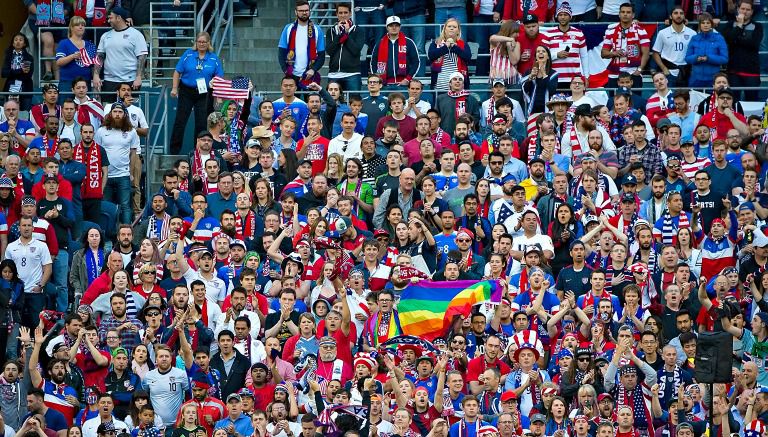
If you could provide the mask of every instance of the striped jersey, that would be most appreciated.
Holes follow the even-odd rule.
[[[670,114],[675,112],[674,99],[674,93],[668,89],[666,94],[662,96],[657,92],[650,96],[646,103],[646,115],[654,128],[659,119],[663,118]]]
[[[612,58],[608,66],[609,78],[617,78],[620,72],[632,73],[640,66],[642,55],[641,47],[650,48],[650,41],[646,31],[640,26],[636,24],[632,24],[629,28],[623,28],[620,23],[613,23],[607,28],[601,49],[609,50],[613,51],[622,50],[627,54],[623,57]]]
[[[574,77],[580,74],[588,77],[588,71],[586,63],[588,54],[585,36],[582,31],[574,27],[570,26],[567,31],[563,32],[558,26],[547,30],[544,34],[543,43],[550,51],[553,69],[559,74],[558,82],[563,83],[570,83]],[[557,53],[564,50],[568,52],[568,57],[561,59],[557,59]],[[584,59],[585,63],[581,63]]]

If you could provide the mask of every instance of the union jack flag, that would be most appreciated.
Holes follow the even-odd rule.
[[[249,94],[249,77],[239,76],[230,81],[219,77],[214,77],[211,82],[211,86],[214,97],[218,98],[227,99],[243,100],[248,98]]]
[[[96,65],[101,66],[102,64],[100,60],[97,55],[97,49],[95,45],[89,41],[86,41],[84,47],[79,50],[81,56],[80,58],[80,62],[82,66],[87,67],[92,65]]]

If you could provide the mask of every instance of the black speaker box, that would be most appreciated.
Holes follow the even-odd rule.
[[[733,340],[731,334],[724,332],[704,332],[698,334],[695,361],[695,378],[698,383],[728,383],[732,382]]]

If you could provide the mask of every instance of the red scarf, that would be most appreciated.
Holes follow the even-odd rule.
[[[398,83],[397,76],[405,76],[407,73],[407,48],[405,35],[400,31],[397,41],[397,62],[396,77],[389,77],[387,68],[389,53],[389,34],[385,35],[380,41],[377,56],[377,65],[376,74],[382,77],[385,84]]]
[[[294,75],[294,65],[296,57],[296,35],[299,24],[298,20],[296,20],[291,28],[288,41],[288,51],[286,63],[287,67],[286,74],[291,76]],[[317,38],[314,25],[310,19],[307,25],[308,46],[307,48],[309,59],[308,68],[310,67],[317,57]]]
[[[235,212],[236,224],[236,238],[243,240],[247,237],[254,237],[255,233],[255,213],[251,210],[249,210],[244,221],[239,212]]]
[[[456,56],[458,72],[460,72],[466,79],[467,77],[468,69],[466,64],[460,56]],[[442,56],[435,60],[432,64],[432,71],[439,72],[441,71],[444,61],[449,54]],[[460,39],[455,43],[460,49],[465,50],[465,42]],[[442,42],[441,45],[445,45]],[[493,99],[493,97],[490,98]]]
[[[94,13],[92,21],[92,26],[102,26],[106,24],[106,17],[107,19],[106,11],[105,0],[95,0],[94,7]],[[87,0],[76,0],[74,7],[74,15],[87,19],[86,12]]]
[[[576,157],[581,155],[585,151],[589,149],[582,150],[582,146],[577,135],[576,127],[575,126],[571,128],[570,134],[570,138],[572,153],[572,157]]]
[[[84,164],[86,168],[86,183],[81,184],[81,193],[83,199],[99,199],[103,197],[102,160],[100,146],[94,142],[87,149],[87,161],[86,158],[86,149],[81,141],[75,146],[73,159]]]
[[[50,140],[47,133],[45,133],[42,138],[43,146],[47,157],[54,157],[58,151],[59,143],[60,139],[57,135],[53,140],[53,147],[49,146],[49,142]]]
[[[455,115],[456,119],[467,112],[466,97],[470,93],[466,90],[462,90],[457,92],[452,91],[448,91],[448,96],[455,99]]]

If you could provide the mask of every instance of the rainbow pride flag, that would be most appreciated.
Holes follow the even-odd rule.
[[[425,281],[409,285],[404,291],[397,306],[401,326],[404,334],[416,336],[429,340],[444,335],[454,316],[459,315],[469,316],[473,305],[489,300],[494,303],[499,303],[502,297],[503,289],[497,280],[478,281],[474,280],[465,280],[461,281],[441,281],[437,282]]]

